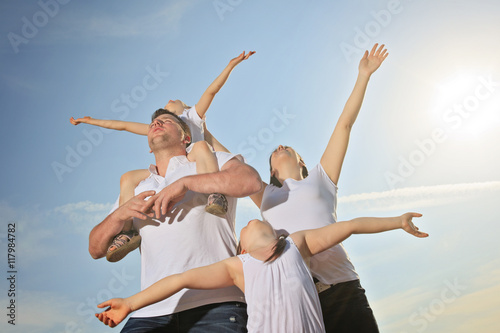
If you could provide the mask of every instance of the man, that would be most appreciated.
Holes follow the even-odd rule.
[[[155,156],[156,165],[150,167],[151,175],[136,188],[136,196],[115,210],[91,231],[89,239],[89,253],[96,259],[105,256],[112,237],[120,232],[127,220],[134,218],[134,227],[141,234],[141,290],[166,276],[213,263],[234,255],[236,246],[234,224],[236,199],[260,191],[262,182],[257,172],[234,155],[216,152],[220,172],[197,175],[195,163],[189,162],[186,157],[186,146],[190,141],[189,129],[183,121],[167,110],[159,109],[153,115],[148,134],[149,147]],[[246,309],[241,292],[235,286],[218,290],[183,290],[169,299],[137,311],[125,326],[122,332],[159,332],[246,332]],[[207,197],[205,193],[222,193],[228,198],[228,212],[223,218],[204,212]]]

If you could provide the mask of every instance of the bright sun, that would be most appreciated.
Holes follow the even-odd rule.
[[[491,75],[485,75],[465,73],[456,73],[436,85],[436,98],[432,112],[434,118],[439,117],[438,121],[452,138],[459,140],[474,140],[500,126],[500,84],[492,80]]]

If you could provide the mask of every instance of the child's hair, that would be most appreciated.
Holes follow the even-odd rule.
[[[272,153],[271,154],[269,158],[270,174],[270,184],[271,184],[281,189],[282,185],[276,177],[272,175],[272,167],[271,163]],[[302,162],[303,165],[301,171],[302,176],[305,178],[308,176],[308,171],[306,166],[305,163],[299,153],[296,154],[299,156],[299,162]],[[276,150],[276,148],[273,152],[273,154]]]
[[[271,262],[278,258],[283,252],[285,248],[286,244],[285,235],[281,235],[278,237],[278,241],[273,248],[273,252],[271,256],[266,259],[265,262]],[[237,255],[240,255],[242,250],[241,245],[241,240],[238,244],[237,249]]]
[[[280,235],[278,239],[278,241],[273,248],[273,252],[271,256],[266,259],[265,262],[271,262],[280,257],[284,250],[286,245],[286,236],[284,235]]]
[[[168,110],[161,108],[154,112],[151,118],[152,123],[157,117],[161,115],[166,114],[174,116],[178,121],[184,133],[190,137],[188,138],[192,138],[190,129],[189,127],[179,116],[172,112]],[[190,145],[192,143],[190,142],[186,144],[186,147]]]

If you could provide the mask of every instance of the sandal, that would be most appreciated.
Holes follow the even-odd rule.
[[[208,198],[208,202],[205,208],[206,211],[211,214],[223,217],[227,212],[228,206],[228,202],[226,198],[223,194],[217,193],[211,193]]]
[[[115,236],[112,242],[107,251],[106,257],[108,261],[112,262],[116,262],[120,260],[126,256],[130,252],[136,249],[140,245],[141,241],[141,237],[135,230],[131,230],[126,232],[122,232]]]

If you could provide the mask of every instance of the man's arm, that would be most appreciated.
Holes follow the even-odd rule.
[[[351,129],[359,113],[364,97],[370,76],[375,72],[388,55],[382,44],[377,50],[378,44],[375,44],[370,53],[366,51],[359,65],[359,72],[356,83],[350,96],[345,105],[321,159],[321,164],[329,177],[337,185],[340,174],[344,158],[347,150]]]
[[[304,257],[308,257],[326,250],[340,243],[353,234],[361,234],[378,233],[396,229],[402,229],[416,237],[423,238],[428,236],[428,234],[420,231],[412,222],[412,217],[421,217],[423,214],[415,213],[406,213],[400,216],[382,218],[368,217],[356,218],[349,221],[334,223],[321,228],[302,231],[292,234],[292,238],[297,241],[297,245]]]
[[[125,131],[140,135],[148,135],[149,125],[141,123],[124,121],[118,120],[107,120],[97,119],[86,116],[86,117],[75,119],[71,116],[70,121],[73,125],[77,125],[81,123],[84,123],[100,127],[114,130]]]
[[[196,109],[199,116],[203,119],[213,99],[226,82],[230,74],[235,67],[241,62],[248,59],[252,55],[256,52],[251,50],[247,55],[244,51],[237,57],[232,59],[222,72],[210,85],[203,94],[200,99],[196,105]]]
[[[146,201],[145,198],[154,195],[156,191],[145,191],[134,197],[125,203],[110,214],[100,223],[93,228],[89,236],[89,252],[94,259],[98,259],[104,257],[113,238],[115,236],[122,231],[125,222],[135,217],[144,220],[149,216],[152,217],[152,213],[148,213],[153,205],[152,197]]]
[[[230,151],[224,146],[211,134],[206,127],[205,123],[204,125],[205,141],[207,141],[213,147],[215,151],[227,152],[230,153]],[[268,183],[262,182],[262,189],[254,194],[250,195],[250,198],[257,206],[260,209],[261,204],[264,191]]]
[[[153,209],[157,217],[162,216],[172,209],[174,205],[182,199],[188,190],[201,193],[220,193],[225,195],[239,198],[251,195],[261,190],[262,184],[261,178],[255,169],[248,165],[240,161],[235,157],[224,164],[219,172],[193,175],[184,177],[171,184],[152,197],[154,204]]]

